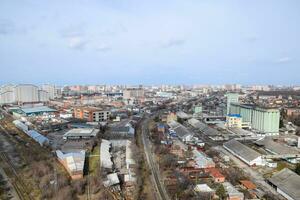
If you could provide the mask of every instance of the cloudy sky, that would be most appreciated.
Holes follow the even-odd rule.
[[[151,0],[48,0],[0,0],[0,84],[7,83],[38,83],[75,84],[140,84],[215,84],[230,83],[253,84],[300,84],[300,0]]]

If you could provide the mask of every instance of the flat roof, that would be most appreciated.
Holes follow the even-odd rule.
[[[89,128],[74,128],[76,129],[72,129],[68,131],[68,132],[63,135],[65,137],[87,137],[96,136],[99,131],[99,129]]]
[[[37,107],[25,108],[20,108],[22,109],[20,110],[26,114],[38,113],[49,112],[56,112],[56,110],[48,107],[49,106],[41,106]]]

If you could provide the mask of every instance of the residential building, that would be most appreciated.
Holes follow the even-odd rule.
[[[241,115],[237,114],[228,114],[226,117],[226,127],[231,128],[242,128],[242,119]]]
[[[133,88],[128,88],[124,90],[123,91],[123,98],[127,100],[129,99],[133,99],[144,98],[144,89],[140,86],[141,87]]]
[[[227,196],[226,200],[244,200],[244,194],[238,191],[232,184],[228,182],[223,182],[225,183],[222,183],[226,192]]]
[[[109,112],[111,111],[100,109],[102,108],[90,107],[78,107],[74,108],[74,117],[77,118],[86,120],[89,122],[103,122],[108,120],[111,113]]]
[[[231,103],[237,103],[239,99],[239,94],[235,93],[228,93],[226,94],[227,100],[227,116],[230,112],[230,107]]]

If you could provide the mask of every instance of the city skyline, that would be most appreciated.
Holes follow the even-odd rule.
[[[298,22],[300,18],[299,1],[253,1],[249,2],[221,1],[212,2],[208,1],[153,1],[149,2],[129,0],[125,1],[91,1],[86,5],[84,1],[46,2],[28,1],[9,1],[0,3],[0,63],[1,69],[0,84],[13,83],[32,83],[36,84],[49,83],[61,85],[84,84],[188,84],[215,84],[238,83],[245,85],[265,84],[284,85],[298,85],[299,61],[298,57],[300,50],[297,44],[297,37],[300,33]]]

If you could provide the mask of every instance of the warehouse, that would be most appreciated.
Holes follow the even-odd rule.
[[[68,132],[63,135],[63,139],[65,140],[72,139],[89,139],[94,137],[99,133],[99,129],[87,128],[78,128],[76,129],[72,129],[68,131]]]
[[[34,130],[29,130],[27,133],[28,137],[29,136],[37,142],[42,146],[50,144],[49,143],[49,142],[48,138],[47,138],[36,131]]]
[[[21,111],[24,115],[29,116],[33,116],[31,115],[37,116],[35,115],[51,114],[55,114],[53,113],[58,112],[54,109],[50,108],[46,106],[39,106],[39,107],[23,108],[21,108]]]
[[[192,140],[194,133],[190,132],[187,128],[180,124],[174,121],[169,122],[168,124],[170,127],[170,132],[174,132],[178,138],[184,142],[188,142]]]
[[[243,161],[250,166],[261,166],[265,165],[263,158],[262,160],[262,155],[249,147],[239,142],[234,139],[224,143],[223,146],[224,148],[237,157]]]
[[[266,137],[262,139],[255,142],[255,144],[259,145],[264,147],[266,151],[267,151],[272,155],[268,155],[265,157],[272,159],[277,158],[281,158],[286,160],[294,164],[298,162],[300,157],[300,151],[296,148],[290,147],[280,143],[273,141],[274,140],[270,137]]]
[[[283,196],[289,200],[299,200],[300,198],[300,176],[298,175],[294,172],[287,168],[285,168],[278,172],[270,178],[269,177],[268,181],[277,191],[279,193]]]

